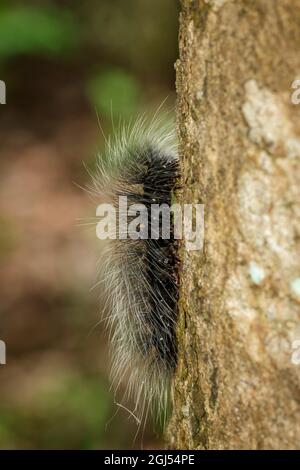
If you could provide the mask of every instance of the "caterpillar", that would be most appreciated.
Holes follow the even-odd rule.
[[[134,399],[135,407],[132,413],[140,424],[150,411],[165,419],[170,396],[170,383],[177,364],[176,326],[178,295],[178,242],[174,237],[174,224],[171,218],[169,239],[164,238],[162,234],[162,219],[159,215],[158,230],[154,228],[153,220],[150,216],[152,204],[170,206],[177,188],[180,174],[175,133],[170,124],[164,124],[154,117],[149,124],[143,117],[116,132],[113,139],[106,139],[104,154],[98,156],[89,190],[96,194],[98,202],[111,205],[118,212],[120,204],[120,197],[127,198],[129,209],[142,204],[147,210],[146,236],[128,237],[128,226],[119,231],[117,236],[105,240],[99,264],[101,280],[104,285],[105,303],[108,314],[107,324],[110,334],[111,356],[112,360],[111,375],[112,386],[116,394],[121,384],[127,379],[126,395]],[[117,226],[121,225],[120,214],[117,215]],[[129,222],[134,218],[129,216]]]

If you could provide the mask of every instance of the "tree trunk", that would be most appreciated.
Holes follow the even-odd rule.
[[[292,83],[300,72],[300,0],[182,0],[180,32],[180,57],[177,64],[178,123],[183,175],[182,203],[203,203],[205,207],[205,239],[203,251],[188,251],[182,248],[181,298],[178,330],[179,362],[174,385],[174,407],[168,433],[170,447],[188,449],[288,449],[300,447],[300,367],[299,362],[300,318],[300,107],[292,103]]]

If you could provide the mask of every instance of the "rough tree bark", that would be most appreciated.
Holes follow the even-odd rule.
[[[184,180],[182,202],[200,202],[205,204],[205,241],[203,251],[181,251],[183,260],[178,338],[179,344],[179,363],[174,386],[174,408],[168,432],[169,445],[175,448],[198,449],[241,449],[300,448],[300,366],[293,356],[300,334],[300,107],[291,103],[292,83],[300,74],[300,0],[182,0],[180,31],[180,57],[177,64],[178,124]]]

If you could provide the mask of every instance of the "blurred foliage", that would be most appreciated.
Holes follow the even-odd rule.
[[[88,82],[87,86],[88,94],[92,102],[100,112],[109,117],[114,114],[121,115],[124,117],[128,117],[137,111],[138,102],[138,98],[140,94],[139,85],[136,79],[124,71],[111,68],[92,77]]]
[[[174,62],[177,57],[177,27],[179,11],[179,0],[120,0],[108,1],[90,0],[82,3],[81,10],[83,18],[83,35],[86,45],[92,48],[95,55],[99,50],[107,62],[117,63],[143,76],[143,80],[153,79],[164,82],[169,80],[174,74]]]
[[[107,388],[99,378],[91,377],[80,378],[71,376],[49,387],[48,390],[33,396],[31,401],[27,404],[26,408],[17,405],[10,407],[0,405],[0,436],[1,448],[18,448],[61,449],[66,446],[70,449],[91,449],[100,447],[104,436],[105,425],[109,418],[109,412],[110,408]]]
[[[7,84],[7,105],[1,106],[0,125],[1,157],[0,185],[1,189],[0,247],[3,293],[0,308],[0,338],[8,342],[8,360],[0,375],[2,397],[0,405],[0,448],[68,448],[79,449],[104,448],[132,448],[137,423],[130,421],[125,409],[106,427],[116,410],[108,383],[107,345],[103,339],[88,334],[95,324],[100,334],[103,323],[99,322],[101,301],[89,291],[96,268],[97,247],[90,260],[88,254],[94,241],[94,235],[75,238],[72,215],[86,217],[88,210],[83,194],[70,187],[70,180],[86,184],[87,176],[83,169],[82,159],[94,158],[95,140],[100,148],[105,142],[97,127],[96,106],[105,135],[112,131],[112,115],[117,123],[142,112],[151,114],[168,95],[173,105],[175,76],[174,63],[177,58],[177,45],[179,0],[0,0],[0,78]],[[150,425],[145,431],[144,445],[158,445]],[[54,210],[59,198],[64,211]],[[43,230],[45,211],[49,220]],[[5,204],[16,198],[15,204]],[[41,381],[47,388],[40,389]],[[24,209],[23,200],[29,201]],[[23,392],[27,382],[27,395]]]
[[[76,45],[78,34],[78,29],[74,18],[70,13],[63,10],[49,9],[41,9],[30,7],[8,7],[0,10],[0,60],[8,59],[19,54],[29,53],[33,54],[56,55],[68,50]]]
[[[2,256],[6,256],[13,250],[16,245],[17,241],[17,235],[14,228],[9,220],[7,220],[1,213],[0,216],[0,260]]]
[[[13,69],[18,58],[35,57],[45,60],[63,57],[66,64],[70,63],[84,75],[86,95],[91,105],[96,107],[108,117],[111,113],[111,102],[114,112],[120,113],[125,117],[136,111],[145,94],[161,83],[168,84],[174,82],[174,64],[177,54],[177,27],[179,2],[175,0],[126,0],[103,1],[57,0],[13,0],[9,2],[4,0],[0,9],[0,57],[1,73],[7,67]],[[8,76],[10,80],[10,94],[17,88],[22,86],[21,76],[15,76],[7,70],[4,76]],[[95,69],[100,71],[95,74]]]

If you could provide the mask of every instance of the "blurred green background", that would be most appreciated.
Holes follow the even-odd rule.
[[[79,224],[76,220],[96,214],[94,204],[80,188],[90,182],[83,161],[92,167],[97,150],[103,148],[103,137],[98,126],[96,109],[105,133],[110,134],[113,120],[133,118],[143,112],[152,113],[168,95],[167,107],[173,109],[175,97],[175,78],[174,63],[177,57],[177,42],[179,6],[176,0],[56,0],[6,1],[0,0],[0,79],[5,81],[7,90],[6,105],[0,105],[0,262],[1,301],[0,306],[0,339],[7,343],[7,364],[0,366],[0,448],[70,449],[125,448],[139,447],[158,448],[163,446],[159,430],[150,421],[134,442],[137,427],[127,412],[117,407],[109,387],[108,349],[107,338],[101,322],[101,292],[91,288],[96,281],[96,267],[99,250],[94,226]]]

